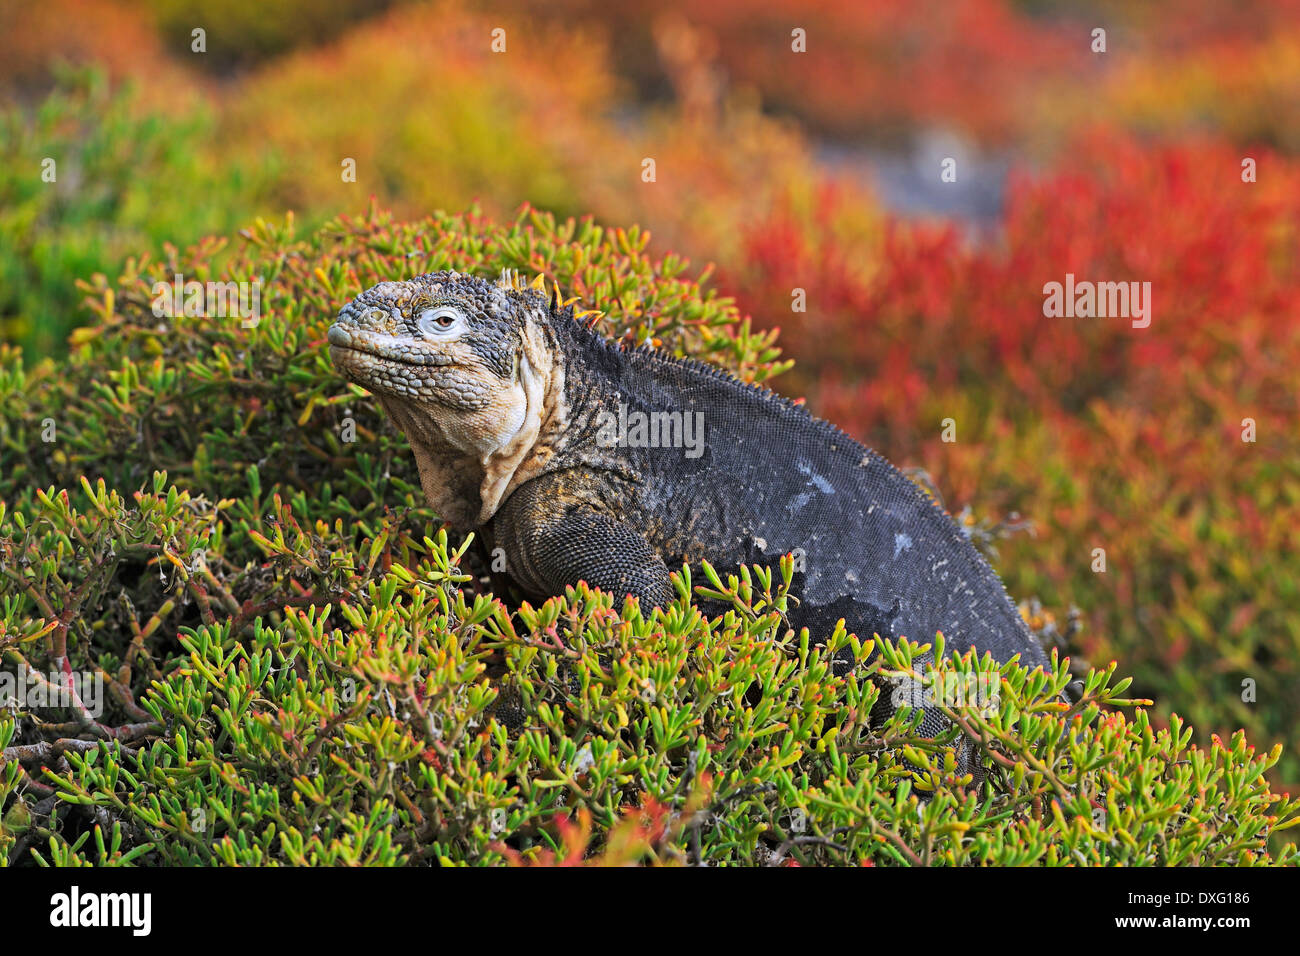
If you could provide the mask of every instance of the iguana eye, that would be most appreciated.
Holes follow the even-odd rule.
[[[462,316],[456,309],[445,307],[427,309],[419,314],[417,322],[421,331],[433,335],[445,335],[458,327],[462,322]]]

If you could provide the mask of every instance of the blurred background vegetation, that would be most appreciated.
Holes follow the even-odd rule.
[[[926,468],[950,509],[1025,516],[1036,531],[1003,544],[999,568],[1015,596],[1037,595],[1058,617],[1077,605],[1084,625],[1072,650],[1098,666],[1116,658],[1161,722],[1177,711],[1203,734],[1246,728],[1255,744],[1288,743],[1274,783],[1300,791],[1295,723],[1300,697],[1300,320],[1300,1],[1200,0],[1139,3],[1060,0],[800,0],[626,3],[567,0],[474,3],[45,0],[0,7],[0,340],[21,344],[27,364],[65,352],[74,326],[92,321],[75,280],[119,275],[130,257],[154,256],[292,209],[304,228],[365,208],[371,196],[403,217],[471,206],[507,220],[524,201],[546,211],[650,229],[652,250],[687,255],[763,329],[777,328],[794,369],[773,382],[901,464]],[[1044,320],[1041,286],[1065,275],[1153,283],[1154,324],[1144,331],[1113,320]],[[958,183],[939,183],[942,158],[957,159]],[[807,54],[790,53],[792,28],[807,30]],[[958,442],[939,441],[942,419],[958,422]],[[1258,163],[1258,183],[1241,182],[1242,158]],[[792,289],[807,290],[808,312],[791,312]],[[1107,53],[1090,51],[1093,28],[1107,30]],[[342,159],[356,159],[357,183],[340,180]],[[1240,441],[1243,418],[1257,422],[1258,442]],[[57,160],[57,182],[41,181],[43,159]],[[656,160],[656,182],[641,182],[643,158]],[[491,30],[505,29],[506,52],[491,51]],[[1106,573],[1091,570],[1096,547],[1107,549]],[[205,30],[206,53],[191,52],[194,29]]]

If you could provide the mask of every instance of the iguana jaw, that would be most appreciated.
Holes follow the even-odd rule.
[[[425,496],[442,517],[458,527],[468,528],[488,522],[512,488],[536,473],[548,456],[547,448],[563,421],[563,369],[544,327],[544,312],[531,308],[531,297],[471,278],[442,273],[406,283],[382,283],[343,308],[329,335],[331,361],[348,379],[374,392],[388,415],[405,432],[415,454]],[[466,334],[451,341],[432,341],[414,327],[410,302],[432,290],[438,303],[457,306],[473,319]],[[486,313],[480,309],[485,297],[492,307]]]
[[[487,523],[510,491],[537,473],[549,455],[550,437],[564,428],[563,371],[532,324],[517,366],[517,377],[508,385],[493,390],[488,401],[478,408],[455,407],[359,382],[374,391],[385,411],[404,432],[414,452],[425,497],[444,519],[459,527],[467,528]],[[333,346],[330,354],[336,365],[345,371],[355,367],[355,357]],[[480,503],[476,512],[471,504],[475,496]]]

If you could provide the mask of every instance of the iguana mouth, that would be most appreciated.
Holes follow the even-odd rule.
[[[336,325],[329,330],[329,350],[332,363],[349,380],[370,390],[411,398],[435,398],[440,390],[447,387],[449,375],[455,377],[457,365],[451,356],[425,353],[409,353],[365,335],[359,336]]]
[[[376,333],[354,327],[348,328],[342,323],[336,323],[328,329],[327,338],[331,348],[331,359],[338,353],[344,356],[348,351],[366,355],[399,365],[408,366],[451,366],[457,364],[452,356],[441,352],[420,350],[412,346],[409,339]]]

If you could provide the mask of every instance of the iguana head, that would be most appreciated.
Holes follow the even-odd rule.
[[[529,461],[539,449],[543,423],[562,416],[562,361],[549,330],[546,295],[506,274],[498,282],[453,272],[438,272],[372,286],[343,307],[328,334],[332,362],[348,379],[370,390],[405,433],[415,453],[426,497],[444,518],[461,527],[480,524],[490,518],[507,492],[530,474]]]

